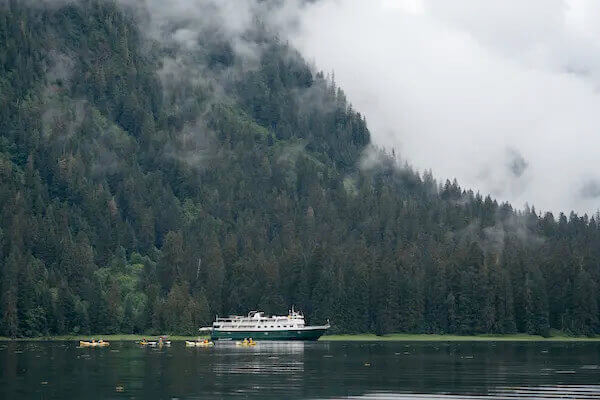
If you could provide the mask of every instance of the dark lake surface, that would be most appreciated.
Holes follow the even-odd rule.
[[[109,348],[79,348],[76,342],[0,342],[0,399],[197,399],[201,398],[304,399],[356,398],[363,399],[556,399],[600,399],[600,343],[452,342],[325,342],[305,343],[283,342],[275,343],[261,342],[254,348],[237,347],[232,343],[219,343],[213,348],[186,348],[182,342],[174,342],[171,347],[159,349],[143,348],[131,342],[113,342]]]

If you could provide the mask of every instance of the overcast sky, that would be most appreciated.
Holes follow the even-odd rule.
[[[431,168],[438,179],[457,178],[462,186],[509,201],[519,209],[527,202],[540,210],[594,212],[600,207],[600,2],[589,0],[513,0],[493,1],[471,0],[322,0],[302,9],[299,30],[290,36],[292,41],[319,69],[335,72],[336,81],[343,87],[354,106],[366,115],[376,144],[394,149],[419,170]]]

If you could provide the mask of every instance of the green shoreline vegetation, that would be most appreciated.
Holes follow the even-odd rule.
[[[580,342],[595,341],[600,341],[600,336],[589,337],[583,336],[569,336],[565,334],[559,334],[547,337],[537,335],[521,334],[507,334],[461,335],[425,334],[400,334],[391,334],[380,336],[373,334],[351,334],[327,335],[320,338],[321,341],[416,341],[420,341],[425,342],[429,341],[450,342],[483,342],[506,341],[540,342],[545,341]]]

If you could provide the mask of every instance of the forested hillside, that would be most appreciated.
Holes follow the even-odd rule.
[[[600,232],[598,216],[538,214],[533,207],[521,211],[460,187],[456,182],[437,183],[430,173],[416,173],[394,154],[372,149],[366,120],[351,106],[333,79],[313,70],[296,51],[256,20],[253,29],[243,32],[244,44],[254,51],[241,51],[236,39],[211,29],[186,41],[160,40],[145,31],[144,13],[112,1],[89,0],[43,3],[0,0],[0,335],[21,336],[74,333],[162,332],[191,334],[218,314],[243,313],[256,308],[271,313],[285,313],[291,304],[304,311],[312,324],[330,320],[336,332],[541,333],[556,329],[576,334],[599,334]],[[176,24],[162,32],[162,38],[183,30]]]

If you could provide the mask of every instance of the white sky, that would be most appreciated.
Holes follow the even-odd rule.
[[[438,180],[457,178],[462,186],[508,201],[520,209],[527,201],[539,210],[595,212],[600,206],[600,56],[600,2],[589,0],[505,0],[501,1],[463,0],[322,0],[302,9],[299,27],[289,38],[321,70],[335,72],[336,81],[343,87],[355,108],[366,115],[376,144],[395,149],[417,169],[432,169]]]

